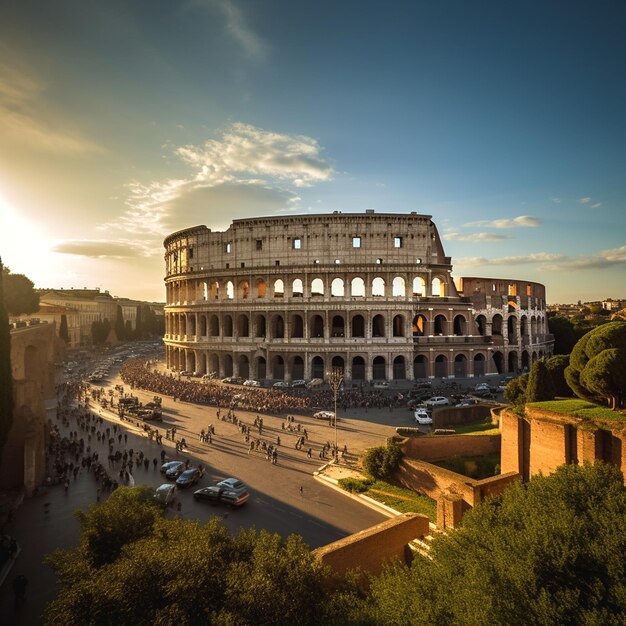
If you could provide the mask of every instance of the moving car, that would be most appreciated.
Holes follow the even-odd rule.
[[[424,401],[425,406],[443,406],[451,404],[447,397],[439,396],[434,396],[429,399]]]
[[[325,419],[330,420],[334,418],[334,413],[330,411],[319,411],[315,413],[314,412],[313,417],[316,419]]]
[[[223,502],[231,506],[236,507],[242,506],[250,497],[247,487],[242,481],[234,477],[230,477],[211,486],[202,488],[194,492],[194,498],[198,500],[204,500],[212,502]]]
[[[177,492],[176,485],[167,483],[159,486],[155,491],[153,496],[154,500],[166,506],[167,506],[173,503],[177,496]]]
[[[201,477],[201,471],[197,468],[192,468],[190,469],[184,470],[176,480],[176,485],[181,488],[185,488],[196,484]]]
[[[432,424],[432,419],[427,410],[425,409],[416,409],[414,413],[414,417],[417,423],[421,425],[428,425]]]

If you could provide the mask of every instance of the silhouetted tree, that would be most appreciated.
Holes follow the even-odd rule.
[[[70,338],[69,337],[67,318],[66,314],[62,314],[59,329],[59,336],[66,344],[69,343]]]
[[[11,358],[11,340],[7,309],[5,305],[4,290],[3,284],[5,275],[2,269],[2,262],[0,258],[0,462],[13,422],[13,400]]]
[[[126,338],[124,318],[123,317],[123,311],[121,306],[117,305],[116,321],[115,322],[114,329],[117,336],[118,340],[122,341]]]
[[[12,274],[9,268],[5,267],[2,271],[4,282],[4,289],[3,300],[7,312],[13,315],[28,314],[33,313],[39,310],[39,294],[35,291],[33,282],[24,275],[20,274]]]
[[[573,396],[573,392],[565,380],[565,370],[569,364],[569,355],[564,355],[556,355],[545,360],[546,367],[551,377],[554,388],[555,396],[562,397],[569,397]]]
[[[554,355],[566,354],[570,354],[578,339],[574,326],[570,320],[561,316],[548,317],[548,324],[550,333],[554,335]]]

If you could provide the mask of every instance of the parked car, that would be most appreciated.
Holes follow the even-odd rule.
[[[297,379],[293,381],[292,380],[291,387],[294,388],[303,388],[307,386],[307,381],[303,379]]]
[[[319,411],[313,414],[314,419],[321,419],[332,420],[334,417],[334,413],[330,411],[328,411],[322,410],[324,411]]]
[[[288,382],[284,381],[278,381],[273,384],[274,389],[275,388],[289,388],[290,386],[290,384]]]
[[[177,492],[176,485],[168,483],[159,486],[155,491],[153,496],[154,500],[166,506],[167,506],[173,503],[177,496]]]
[[[247,487],[242,481],[234,477],[230,477],[217,483],[217,486],[222,488],[234,496],[229,495],[228,497],[233,501],[228,503],[234,506],[239,506],[245,503],[250,497]]]
[[[451,404],[447,397],[439,396],[434,396],[429,399],[424,401],[425,406],[443,406]]]
[[[320,378],[314,378],[306,384],[306,387],[310,389],[323,385],[324,381]]]
[[[243,505],[249,498],[249,493],[247,492],[239,493],[217,485],[212,485],[210,486],[204,487],[194,492],[193,496],[196,500],[214,503],[222,502],[233,507],[237,507]]]
[[[193,375],[194,373],[190,371],[184,370],[185,371],[180,371],[179,374],[181,376],[185,376],[189,377]]]
[[[209,372],[211,373],[204,374],[202,377],[203,380],[213,380],[217,379],[217,373],[215,372]]]
[[[161,466],[160,471],[162,474],[166,474],[167,472],[168,471],[174,467],[181,465],[181,464],[184,465],[184,462],[179,460],[174,460],[165,463]]]
[[[179,465],[173,466],[167,470],[165,474],[167,478],[171,480],[175,480],[187,469],[184,462],[181,461]]]
[[[253,379],[249,379],[244,381],[243,385],[245,386],[254,387],[262,387],[261,382]]]
[[[195,484],[196,484],[202,475],[201,471],[197,468],[192,468],[184,471],[179,476],[176,481],[176,485],[180,488],[186,488]]]
[[[474,391],[478,391],[485,390],[489,391],[491,390],[489,385],[486,383],[480,383],[475,386]]]
[[[427,410],[425,409],[416,409],[414,413],[414,417],[416,422],[421,425],[428,425],[432,424],[432,419]]]
[[[375,383],[374,381],[373,387],[377,389],[386,389],[389,387],[389,383],[385,381],[376,381]]]
[[[230,384],[234,384],[238,385],[243,383],[243,379],[239,377],[238,377],[230,376],[232,377],[227,377],[223,379],[222,380],[223,383]]]

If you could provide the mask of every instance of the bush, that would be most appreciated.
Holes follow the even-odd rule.
[[[359,479],[350,477],[348,478],[339,479],[338,483],[341,488],[352,493],[362,493],[367,491],[371,485],[373,481],[370,479]]]
[[[363,459],[363,466],[367,473],[374,478],[380,479],[384,479],[390,476],[398,467],[402,456],[402,452],[397,444],[393,442],[389,442],[386,446],[379,446],[368,449],[365,453]]]

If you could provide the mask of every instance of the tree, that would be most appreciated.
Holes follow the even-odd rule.
[[[65,344],[69,343],[70,338],[69,337],[67,318],[66,314],[62,314],[59,329],[59,337],[63,340]]]
[[[7,311],[10,314],[16,315],[33,313],[39,310],[39,294],[35,291],[33,282],[24,275],[20,274],[12,274],[9,268],[5,267],[2,271],[4,286],[3,301]]]
[[[553,383],[555,396],[562,397],[571,397],[573,394],[565,379],[565,370],[569,364],[569,356],[561,354],[560,355],[556,355],[545,360],[545,364]]]
[[[81,519],[81,538],[79,547],[71,550],[58,550],[47,559],[59,576],[59,595],[46,609],[45,624],[178,624],[182,626],[208,624],[295,624],[340,623],[339,616],[333,614],[325,584],[326,569],[315,559],[300,537],[292,535],[283,541],[277,534],[247,530],[232,536],[216,516],[203,526],[197,521],[163,518],[158,509],[136,488],[119,488],[106,502],[92,507]]]
[[[394,442],[390,442],[385,446],[378,446],[367,449],[363,457],[363,466],[367,473],[374,478],[379,479],[385,479],[392,475],[394,471],[398,468],[402,456],[402,452],[398,444]]]
[[[114,325],[114,329],[118,340],[122,341],[126,338],[125,327],[122,308],[120,305],[117,305],[116,320]]]
[[[548,324],[550,333],[554,335],[554,354],[570,354],[578,339],[573,325],[570,320],[562,316],[553,316],[548,318]]]
[[[554,386],[551,377],[544,360],[536,360],[532,365],[529,373],[528,382],[526,388],[526,402],[539,402],[551,400],[555,398]]]
[[[145,337],[145,333],[143,317],[143,305],[136,306],[135,332],[135,339],[141,339]]]
[[[92,334],[92,341],[94,345],[102,345],[108,340],[109,334],[111,330],[111,326],[109,321],[106,317],[103,321],[96,321],[92,322],[91,328]]]
[[[565,465],[549,476],[535,476],[525,485],[520,482],[508,488],[500,498],[488,500],[467,513],[460,528],[433,541],[430,558],[417,556],[410,568],[403,566],[388,569],[382,576],[371,581],[370,612],[374,622],[388,624],[448,624],[474,626],[541,624],[547,626],[588,624],[615,626],[622,624],[626,609],[626,528],[623,522],[626,512],[626,493],[621,472],[615,466],[598,463],[592,466]]]
[[[126,320],[125,324],[124,333],[126,338],[131,338],[133,334],[132,324],[131,320]]]
[[[529,374],[525,374],[515,378],[508,383],[505,389],[504,394],[505,399],[513,405],[516,406],[520,406],[524,404],[526,400],[526,390]]]
[[[2,267],[2,262],[0,258],[0,463],[2,459],[2,454],[8,438],[13,422],[13,388],[11,360],[11,337],[7,311],[5,303],[4,292],[4,281],[5,273]]]
[[[623,365],[626,359],[626,322],[620,321],[613,321],[598,327],[588,333],[580,339],[574,348],[570,356],[570,365],[564,370],[567,383],[577,396],[592,402],[599,403],[606,402],[612,409],[621,408],[624,404],[624,395],[626,391],[626,377]]]

